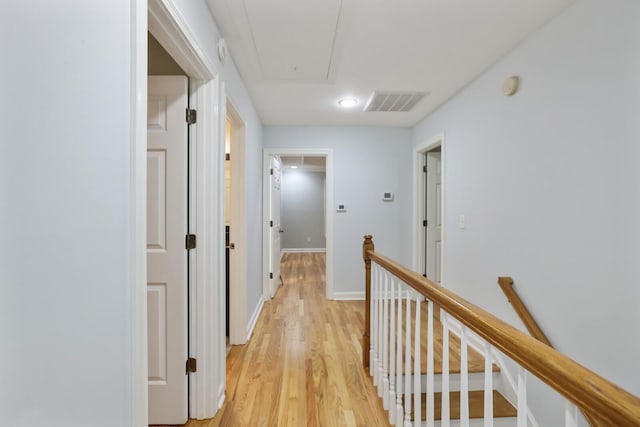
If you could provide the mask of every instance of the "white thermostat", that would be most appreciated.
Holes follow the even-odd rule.
[[[390,192],[386,192],[384,193],[383,194],[383,201],[393,201],[394,198],[394,194]]]

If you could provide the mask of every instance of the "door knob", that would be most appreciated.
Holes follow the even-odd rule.
[[[283,229],[279,229],[279,233],[283,233],[285,231]]]
[[[235,243],[230,243],[229,245],[229,249],[233,250],[234,248],[235,250]]]

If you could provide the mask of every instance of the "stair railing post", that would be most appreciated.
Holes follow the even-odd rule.
[[[363,257],[365,265],[365,321],[363,337],[363,347],[362,351],[363,357],[363,365],[365,368],[369,367],[370,359],[370,332],[371,286],[371,259],[368,254],[368,251],[374,251],[375,247],[371,235],[365,235],[363,245]]]

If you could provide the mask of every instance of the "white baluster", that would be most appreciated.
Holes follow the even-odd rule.
[[[397,326],[396,367],[397,388],[396,405],[396,425],[403,425],[403,415],[404,417],[402,397],[403,399],[403,381],[402,362],[403,364],[402,353],[403,349],[402,342],[402,309],[403,305],[402,294],[402,283],[398,283],[397,310]]]
[[[492,350],[491,343],[485,342],[485,362],[484,395],[484,427],[493,427],[493,373]]]
[[[427,310],[426,314],[427,318],[427,366],[426,403],[427,427],[434,427],[435,422],[434,413],[434,400],[435,396],[434,381],[434,335],[433,326],[434,306],[433,302],[429,300],[427,304]]]
[[[578,408],[573,404],[569,401],[566,401],[565,406],[565,427],[578,427]]]
[[[443,328],[443,335],[442,346],[443,350],[442,357],[442,397],[441,420],[441,427],[450,427],[450,399],[449,392],[450,388],[449,379],[449,338],[448,315],[441,309],[440,315]]]
[[[467,330],[466,326],[462,325],[461,334],[461,362],[460,379],[461,383],[460,388],[460,423],[461,427],[469,427],[469,422],[468,383],[468,357],[467,353],[468,349],[467,340]]]
[[[390,293],[389,297],[390,301],[389,326],[390,335],[389,342],[389,352],[390,356],[389,367],[389,423],[395,426],[396,410],[395,406],[396,402],[395,380],[396,374],[396,365],[395,361],[396,351],[396,339],[395,318],[396,320],[395,309],[396,304],[395,297],[395,282],[392,277],[390,280]]]
[[[378,265],[374,263],[374,268],[372,278],[373,283],[371,293],[373,307],[372,312],[372,325],[370,333],[371,335],[371,341],[373,344],[373,356],[370,360],[370,370],[373,377],[373,382],[374,386],[378,386],[378,329],[379,325],[378,318],[378,290],[379,282],[378,278],[380,269]]]
[[[417,426],[421,423],[421,411],[422,407],[421,400],[422,396],[421,389],[421,342],[420,327],[421,323],[420,319],[422,295],[416,293],[416,306],[415,325],[414,348],[414,370],[413,374],[414,384],[414,420]]]
[[[526,372],[523,367],[519,366],[518,368],[517,397],[517,427],[527,427],[527,401],[526,378]]]
[[[406,292],[406,309],[405,342],[405,383],[404,404],[405,408],[404,427],[412,427],[411,418],[411,313],[411,294],[408,289]]]
[[[383,334],[384,327],[383,322],[383,305],[384,301],[383,290],[383,285],[382,283],[383,279],[381,270],[378,289],[379,293],[378,298],[378,368],[378,396],[382,398],[384,389],[383,382],[384,375],[383,358],[384,345]]]
[[[369,368],[370,376],[375,377],[374,372],[375,374],[375,339],[376,335],[375,330],[376,321],[375,314],[375,276],[377,267],[375,263],[372,263],[372,269],[370,289],[370,316],[369,335],[370,333]],[[375,383],[375,378],[374,379],[374,385]]]
[[[387,272],[384,277],[383,309],[383,347],[382,345],[383,353],[383,408],[388,411],[389,408],[389,371],[388,367],[389,359],[389,288],[389,275]]]

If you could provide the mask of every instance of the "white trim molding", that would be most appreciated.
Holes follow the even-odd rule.
[[[339,292],[335,292],[334,295],[334,300],[348,301],[353,300],[365,300],[365,292],[363,291],[341,291]]]
[[[130,153],[131,157],[130,194],[130,257],[132,277],[132,285],[128,310],[131,315],[131,341],[129,345],[132,350],[131,368],[131,426],[148,426],[148,395],[147,302],[146,206],[147,194],[147,30],[147,0],[135,0],[130,3],[131,23],[131,86]]]
[[[224,212],[217,200],[223,200],[224,190],[224,164],[224,144],[220,143],[220,84],[216,67],[201,47],[174,0],[136,0],[132,6],[132,20],[135,24],[134,44],[135,64],[132,78],[135,97],[136,128],[132,191],[135,198],[135,246],[136,296],[134,310],[135,333],[134,370],[134,425],[147,425],[148,403],[147,395],[146,264],[146,95],[147,30],[153,35],[191,79],[192,97],[201,118],[191,129],[196,154],[194,176],[195,213],[190,231],[199,233],[197,249],[190,255],[195,262],[192,271],[195,283],[191,284],[192,324],[189,332],[191,344],[188,354],[198,359],[198,372],[191,377],[189,417],[200,419],[213,417],[219,408],[215,405],[224,398],[226,368],[224,308]]]
[[[227,118],[230,126],[231,160],[230,180],[231,184],[230,211],[230,242],[235,244],[235,249],[230,253],[229,328],[229,336],[230,344],[234,345],[246,343],[246,334],[248,326],[247,305],[247,250],[249,243],[247,238],[246,185],[246,123],[227,94],[223,84],[223,101],[221,107],[223,114],[221,118],[223,124],[222,141],[226,136],[225,130]],[[220,168],[224,174],[224,163]],[[225,143],[221,144],[223,151]],[[224,196],[219,200],[225,200]]]
[[[174,0],[148,0],[148,30],[190,78],[202,81],[212,80],[217,74],[214,64],[199,45],[193,32],[187,23],[182,14],[176,6]]]
[[[282,253],[326,253],[326,248],[284,248],[286,249],[282,249]]]
[[[442,196],[442,216],[443,220],[441,232],[442,245],[441,264],[441,285],[445,286],[446,268],[445,270],[446,244],[446,194],[447,190],[446,185],[446,155],[445,136],[443,132],[414,147],[413,154],[413,187],[414,191],[413,198],[413,248],[412,265],[414,271],[422,271],[422,264],[424,261],[424,242],[422,224],[423,219],[422,214],[425,204],[425,189],[423,173],[423,157],[425,153],[439,146],[441,147],[441,154],[442,174],[441,178]]]
[[[248,342],[251,337],[263,308],[264,304],[264,299],[260,298],[255,310],[254,311],[249,322],[249,324],[247,330],[245,342]]]

